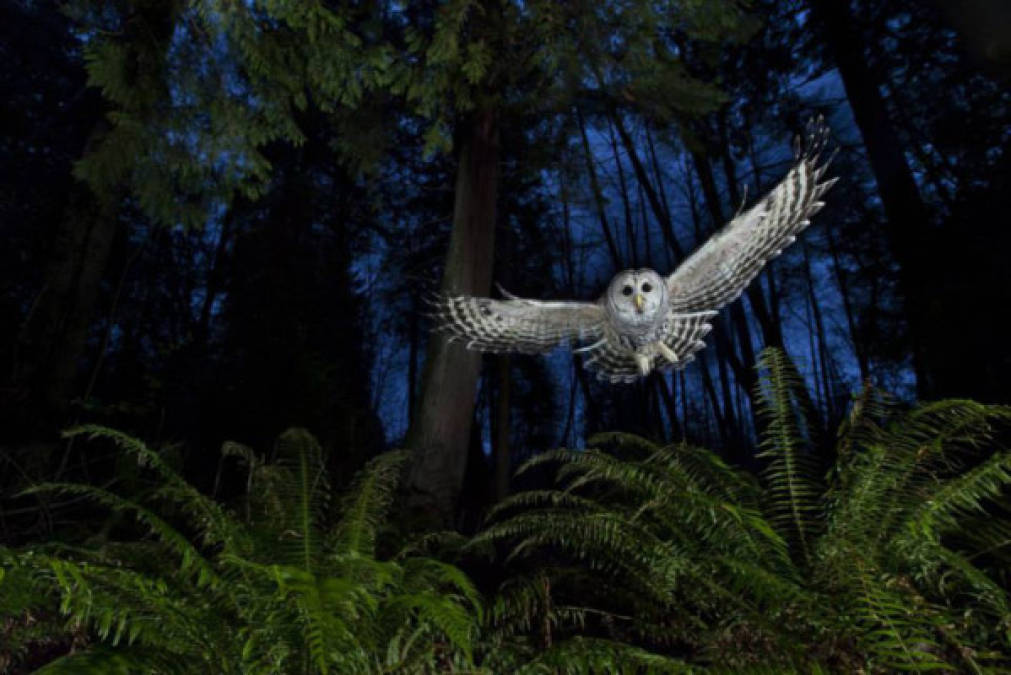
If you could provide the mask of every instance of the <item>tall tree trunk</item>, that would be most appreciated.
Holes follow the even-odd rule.
[[[674,234],[670,221],[669,212],[665,208],[657,187],[652,184],[636,150],[633,140],[625,127],[620,115],[612,110],[611,119],[618,132],[637,178],[647,197],[669,249],[679,258],[684,258],[684,253]]]
[[[870,366],[863,338],[859,329],[852,302],[847,270],[842,266],[841,258],[831,224],[827,224],[825,231],[830,253],[832,260],[832,268],[842,302],[843,309],[847,324],[848,331],[860,372],[860,378],[862,382],[869,380]]]
[[[606,200],[599,182],[594,158],[590,147],[584,118],[577,108],[576,114],[581,136],[582,146],[586,162],[589,179],[597,214],[609,253],[615,270],[623,269],[622,259],[606,216]]]
[[[16,386],[31,391],[29,406],[41,412],[36,431],[46,434],[68,423],[66,416],[78,385],[78,371],[86,349],[89,330],[118,225],[117,214],[126,187],[119,185],[107,185],[97,194],[80,182],[71,187],[64,215],[53,237],[44,279],[34,314],[25,322],[20,337],[26,362],[15,378]],[[110,41],[125,52],[124,70],[128,77],[159,77],[163,58],[183,3],[171,2],[144,3],[123,14],[121,31]],[[106,108],[98,92],[91,91],[84,97],[90,100],[85,114],[91,125],[82,156],[92,153],[103,140],[110,124],[105,119]],[[142,108],[127,113],[141,117],[146,111]]]
[[[934,388],[931,382],[926,340],[929,325],[925,303],[930,296],[926,284],[930,279],[926,262],[928,213],[889,117],[876,74],[869,68],[861,50],[862,41],[853,21],[848,0],[810,0],[814,16],[838,68],[847,96],[866,148],[888,224],[887,236],[893,257],[900,265],[900,288],[903,293],[919,396],[930,396]]]
[[[510,455],[511,451],[510,442],[510,395],[511,383],[510,362],[508,354],[496,355],[496,375],[497,385],[494,414],[495,418],[493,446],[495,500],[500,501],[508,495],[510,483]]]
[[[706,350],[699,353],[699,371],[703,386],[709,397],[714,416],[720,435],[725,447],[729,426],[723,415],[719,399],[715,388],[707,361]],[[694,183],[689,177],[686,184],[689,203],[689,211],[697,241],[702,242],[702,230],[699,217],[698,201],[694,187]],[[686,157],[684,168],[685,175],[690,176],[690,164]],[[687,412],[684,417],[687,427]],[[685,391],[684,385],[681,390]]]
[[[415,418],[417,393],[417,376],[420,341],[420,322],[418,316],[421,310],[421,302],[411,301],[411,315],[408,319],[408,339],[409,343],[408,362],[406,372],[408,427],[413,426]]]
[[[1004,0],[934,0],[934,4],[939,5],[963,39],[970,54],[1003,80],[1011,83],[1011,33],[1008,29],[1011,24],[1011,6]]]
[[[668,387],[669,381],[666,374],[655,378],[655,386],[664,405],[667,410],[670,424],[670,439],[684,438],[683,428],[678,418],[678,410],[676,396],[676,387]],[[661,419],[658,414],[658,419]]]
[[[464,475],[474,407],[475,386],[480,372],[481,356],[458,343],[450,344],[444,334],[438,333],[430,338],[414,426],[408,438],[415,455],[408,479],[413,501],[422,519],[441,526],[451,524]],[[495,230],[499,147],[498,118],[496,110],[483,110],[467,121],[460,135],[453,224],[442,283],[443,292],[486,295],[490,289]]]
[[[625,221],[626,244],[629,252],[629,262],[631,267],[639,267],[639,262],[637,252],[636,240],[627,183],[625,178],[623,166],[618,150],[613,128],[609,128],[610,143],[619,181],[619,192],[622,202]]]
[[[727,308],[736,331],[743,361],[735,357],[730,348],[727,355],[734,370],[735,377],[747,396],[755,403],[757,375],[752,366],[755,362],[754,351],[746,315],[740,302],[735,301]],[[725,220],[711,165],[707,157],[699,153],[692,153],[693,161],[703,192],[704,200],[713,222],[713,230],[718,231],[723,225]],[[753,414],[757,414],[756,407],[752,405]],[[755,420],[756,428],[759,428],[759,421]]]
[[[86,346],[89,328],[110,254],[117,226],[116,209],[119,200],[112,195],[94,196],[83,183],[71,186],[71,196],[54,238],[36,311],[23,328],[22,338],[25,367],[18,379],[33,392],[37,409],[41,411],[41,431],[65,424],[70,402],[73,397],[80,362]],[[100,138],[104,126],[100,124],[89,140],[89,146]]]

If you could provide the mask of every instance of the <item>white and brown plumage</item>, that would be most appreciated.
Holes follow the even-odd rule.
[[[829,134],[822,119],[810,123],[806,139],[796,143],[796,163],[779,184],[750,209],[739,214],[701,246],[666,279],[651,269],[625,270],[615,275],[603,296],[595,302],[554,302],[519,298],[504,292],[505,300],[468,296],[442,296],[435,301],[435,315],[441,326],[471,349],[490,352],[543,353],[565,343],[584,343],[577,351],[587,354],[587,365],[594,369],[598,377],[613,382],[631,382],[657,370],[684,367],[705,344],[703,340],[718,309],[737,298],[770,259],[780,254],[810,222],[810,218],[824,206],[821,197],[838,179],[821,180],[829,162],[819,160]]]

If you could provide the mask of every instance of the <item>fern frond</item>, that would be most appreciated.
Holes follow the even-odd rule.
[[[133,501],[121,497],[104,489],[89,485],[64,483],[43,483],[24,490],[21,494],[32,494],[50,492],[86,497],[119,513],[131,514],[167,547],[179,557],[182,572],[195,571],[197,586],[218,585],[220,581],[213,566],[187,538],[152,511]]]
[[[299,428],[290,428],[278,437],[275,447],[276,456],[275,465],[287,469],[291,479],[278,481],[275,487],[280,499],[279,504],[289,519],[288,530],[281,533],[282,541],[287,542],[292,557],[286,562],[299,565],[307,573],[315,570],[323,543],[317,536],[327,509],[326,501],[329,497],[329,486],[325,469],[323,465],[322,449],[317,440],[306,430]]]
[[[204,541],[209,544],[225,544],[231,546],[242,546],[236,539],[238,533],[233,520],[221,506],[195,489],[166,464],[158,453],[150,449],[140,440],[113,429],[98,425],[82,425],[66,431],[63,435],[69,437],[84,436],[109,440],[128,453],[136,456],[139,465],[153,469],[165,483],[155,492],[155,497],[179,503],[200,531]]]
[[[909,515],[908,526],[929,536],[935,536],[945,530],[956,528],[960,518],[985,512],[985,501],[1000,496],[1011,481],[1011,453],[1000,452],[962,475],[945,481],[926,494],[924,501]]]
[[[639,672],[662,673],[691,673],[696,671],[682,661],[623,643],[599,638],[574,637],[553,645],[544,651],[530,663],[515,672],[525,675],[543,674],[624,673]]]
[[[507,496],[489,509],[486,515],[486,521],[491,522],[501,519],[511,512],[546,507],[580,509],[587,513],[603,509],[595,500],[565,491],[547,489],[549,490],[531,490],[520,492]],[[482,538],[469,540],[468,547],[473,548]]]
[[[902,592],[902,582],[886,575],[875,575],[872,570],[858,567],[857,574],[860,591],[857,596],[858,602],[855,609],[858,624],[862,630],[859,637],[861,645],[867,652],[873,665],[889,669],[926,671],[931,670],[957,670],[941,656],[942,648],[935,638],[938,628],[946,621],[930,607],[914,602],[911,594]]]
[[[408,457],[406,451],[395,451],[385,453],[371,460],[359,473],[342,501],[342,516],[331,539],[331,546],[351,555],[374,555],[377,532],[380,525],[385,519],[393,500],[402,468]]]
[[[197,527],[199,541],[192,541],[149,506],[88,485],[44,484],[31,489],[85,496],[116,511],[134,516],[155,537],[141,542],[104,542],[99,549],[43,544],[21,553],[0,548],[0,592],[13,598],[0,603],[0,613],[28,611],[41,604],[55,604],[72,625],[85,627],[96,642],[94,648],[51,664],[52,672],[174,672],[268,673],[283,672],[375,673],[385,663],[398,670],[434,672],[446,665],[471,671],[483,613],[480,595],[461,569],[405,550],[393,561],[375,557],[375,540],[386,519],[404,455],[396,452],[375,459],[342,502],[344,513],[327,510],[335,501],[327,482],[319,444],[304,430],[289,430],[278,440],[276,461],[266,462],[250,450],[225,449],[248,460],[256,514],[242,522],[184,482],[141,442],[108,429],[88,427],[77,432],[106,436],[146,461],[163,483],[151,493],[158,501],[181,507]],[[16,597],[5,592],[15,580],[27,590]],[[7,627],[0,619],[0,638]]]
[[[156,675],[185,675],[191,672],[195,664],[175,656],[166,654],[157,650],[132,647],[127,649],[112,649],[99,647],[94,649],[61,657],[33,672],[39,675],[134,675],[141,672]]]
[[[658,450],[660,446],[648,439],[638,435],[626,432],[599,432],[587,438],[586,446],[595,448],[613,446],[621,448],[622,452],[630,455],[639,454],[642,458],[652,454]]]
[[[819,481],[816,461],[805,451],[801,427],[806,422],[802,408],[795,400],[795,392],[803,385],[785,354],[779,350],[769,348],[762,352],[757,364],[760,374],[757,386],[758,412],[766,424],[758,457],[768,459],[769,463],[762,475],[767,486],[769,519],[797,548],[803,561],[809,562],[811,557],[811,542],[817,534],[817,524],[821,517],[821,500],[824,490]]]

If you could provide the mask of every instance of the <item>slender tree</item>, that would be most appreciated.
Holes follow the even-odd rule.
[[[831,2],[812,0],[811,7],[825,41],[837,66],[858,126],[861,132],[888,222],[888,235],[893,255],[901,267],[901,284],[910,327],[914,368],[917,376],[919,394],[926,395],[932,391],[926,346],[930,309],[924,305],[923,290],[931,279],[926,260],[924,229],[930,221],[929,216],[880,92],[880,81],[868,66],[860,50],[861,38],[854,25],[848,2]]]

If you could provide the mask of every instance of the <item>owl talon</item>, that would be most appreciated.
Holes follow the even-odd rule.
[[[665,359],[671,363],[677,363],[679,360],[678,355],[662,341],[657,343],[658,350]]]
[[[634,355],[635,360],[641,375],[644,377],[648,375],[651,369],[651,365],[649,357],[636,351]]]

